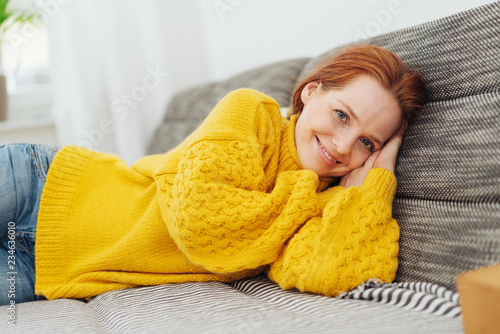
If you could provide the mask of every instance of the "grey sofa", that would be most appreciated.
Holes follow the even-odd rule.
[[[423,73],[429,100],[423,111],[411,124],[398,157],[396,172],[398,184],[393,213],[401,228],[399,267],[395,283],[385,284],[369,281],[339,298],[330,298],[294,291],[284,291],[264,276],[248,278],[229,284],[212,282],[163,285],[110,292],[96,297],[86,303],[75,300],[44,301],[21,304],[17,307],[17,326],[9,329],[9,333],[50,332],[83,333],[167,333],[330,333],[459,333],[463,331],[459,299],[455,286],[456,275],[462,272],[500,262],[500,24],[500,1],[444,18],[362,41],[392,49],[407,63]],[[294,86],[327,54],[314,58],[293,59],[252,70],[230,79],[193,88],[174,96],[149,148],[149,154],[162,153],[173,147],[198,126],[219,99],[231,90],[242,87],[254,88],[272,96],[283,106],[289,106]]]

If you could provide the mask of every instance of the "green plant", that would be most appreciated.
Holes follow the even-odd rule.
[[[13,8],[9,4],[12,0],[0,0],[0,46],[2,42],[7,31],[17,24],[23,24],[31,22],[38,18],[39,14],[31,10],[21,10]]]

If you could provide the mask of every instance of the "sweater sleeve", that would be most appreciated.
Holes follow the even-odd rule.
[[[236,140],[203,140],[193,145],[184,152],[178,167],[179,171],[171,188],[171,201],[163,212],[164,220],[171,236],[179,248],[191,262],[216,274],[229,274],[257,268],[275,261],[285,243],[304,222],[321,214],[316,192],[318,179],[314,172],[307,170],[283,172],[279,174],[272,191],[267,193],[263,187],[262,168],[258,149],[251,144]]]
[[[220,101],[205,120],[203,124],[173,152],[178,155],[174,164],[169,162],[159,166],[154,175],[158,189],[158,199],[162,217],[171,238],[190,262],[213,273],[232,278],[240,277],[246,273],[259,271],[277,258],[283,245],[304,222],[322,213],[316,193],[319,181],[315,173],[309,170],[297,170],[278,173],[282,132],[282,121],[277,103],[262,93],[246,89],[231,92]]]
[[[396,186],[396,181],[393,173],[381,168],[371,170],[361,186],[348,188],[334,187],[322,193],[322,200],[327,202],[322,217],[315,217],[308,221],[287,243],[276,261],[271,264],[267,275],[284,289],[295,288],[304,291],[330,296],[336,296],[340,293],[349,291],[370,278],[377,278],[389,283],[394,279],[397,267],[399,228],[392,216],[392,203]]]

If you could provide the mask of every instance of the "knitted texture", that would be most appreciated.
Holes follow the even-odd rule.
[[[376,169],[370,171],[362,186],[348,188],[334,187],[321,194],[328,199],[323,216],[313,218],[299,230],[286,246],[276,262],[271,264],[268,276],[277,282],[284,288],[297,288],[302,291],[307,291],[332,296],[349,291],[368,279],[376,277],[388,283],[394,279],[397,267],[399,227],[391,217],[391,206],[395,188],[393,183],[386,181],[394,177],[392,173],[384,169]]]
[[[203,123],[183,143],[165,154],[143,157],[130,168],[116,156],[92,152],[78,147],[66,147],[56,157],[50,169],[40,206],[36,246],[36,293],[51,299],[64,297],[83,298],[114,290],[137,286],[194,281],[231,281],[269,269],[269,276],[285,288],[297,287],[301,290],[330,295],[349,290],[369,278],[379,278],[387,282],[393,279],[396,271],[399,233],[396,222],[391,218],[391,205],[396,186],[395,175],[384,169],[372,169],[360,188],[335,187],[321,192],[327,185],[319,182],[316,173],[301,168],[294,142],[295,116],[289,122],[281,117],[278,104],[268,96],[250,89],[241,89],[231,93],[221,100]]]

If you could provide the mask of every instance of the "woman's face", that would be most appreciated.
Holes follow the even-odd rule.
[[[398,129],[402,119],[402,113],[397,100],[372,77],[365,75],[360,75],[342,88],[325,90],[320,83],[312,82],[305,86],[301,94],[304,107],[297,121],[295,131],[295,142],[301,164],[306,169],[314,170],[322,180],[331,181],[331,177],[340,177],[361,166],[372,153],[382,148],[384,144]]]

